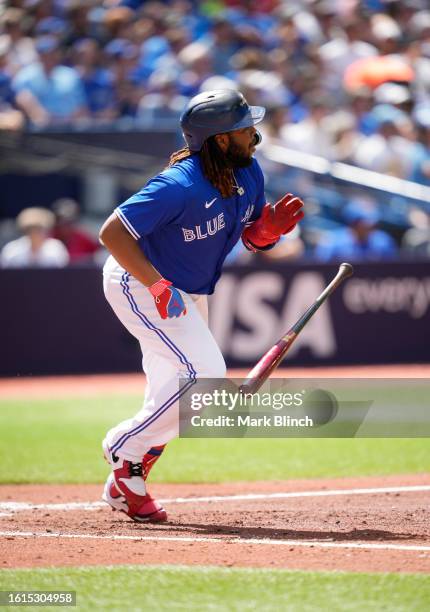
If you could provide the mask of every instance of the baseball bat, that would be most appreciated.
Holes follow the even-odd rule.
[[[351,264],[342,262],[336,275],[329,284],[306,311],[290,329],[277,343],[268,350],[250,372],[245,380],[240,387],[240,392],[248,394],[252,394],[257,392],[270,375],[278,366],[300,332],[320,307],[342,282],[344,280],[353,274],[353,268]]]

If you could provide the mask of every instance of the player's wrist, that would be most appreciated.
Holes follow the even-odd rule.
[[[166,279],[162,277],[161,278],[151,285],[147,287],[149,291],[153,296],[154,297],[159,297],[166,289],[172,285],[172,283]]]

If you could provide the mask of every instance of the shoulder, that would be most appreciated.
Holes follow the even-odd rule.
[[[19,85],[27,82],[40,76],[42,73],[41,65],[37,62],[38,63],[33,63],[20,69],[17,73],[13,81],[13,85]]]
[[[136,204],[165,203],[166,205],[180,207],[185,201],[185,191],[190,181],[185,172],[175,166],[183,165],[181,163],[165,170],[149,179],[147,182],[139,191],[124,202],[122,206]]]
[[[372,235],[371,235],[374,242],[380,245],[385,246],[394,246],[395,242],[393,238],[386,232],[382,230],[377,229],[373,231]]]
[[[110,71],[105,68],[97,67],[90,74],[88,78],[89,81],[99,84],[111,84],[113,81],[113,75]]]
[[[23,236],[8,243],[3,247],[2,252],[2,256],[12,256],[19,252],[25,249],[29,246],[29,242],[27,237]]]
[[[77,82],[81,80],[79,73],[76,69],[68,66],[62,65],[58,65],[53,71],[53,73],[57,79],[62,80],[66,80],[72,82],[76,81]]]
[[[354,242],[354,235],[350,228],[346,227],[345,228],[341,227],[328,232],[325,234],[324,241],[332,247],[335,248],[337,247],[349,245]]]
[[[59,252],[67,252],[67,248],[65,246],[63,242],[58,239],[54,238],[50,237],[52,238],[47,238],[44,244],[44,246],[48,249]]]
[[[167,181],[175,183],[184,188],[191,187],[201,180],[203,176],[200,161],[198,155],[192,155],[164,170],[157,178],[162,178]]]
[[[29,239],[24,236],[6,244],[0,252],[0,262],[3,267],[11,267],[18,266],[26,262],[30,249]]]

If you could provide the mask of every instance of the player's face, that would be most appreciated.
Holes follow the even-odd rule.
[[[248,167],[252,162],[252,157],[255,150],[255,138],[256,128],[253,126],[236,130],[228,133],[229,141],[228,146],[225,152],[225,155],[233,167]]]

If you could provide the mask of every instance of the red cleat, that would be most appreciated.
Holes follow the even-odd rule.
[[[113,471],[109,476],[105,485],[102,499],[114,509],[122,511],[135,521],[140,522],[161,522],[167,520],[167,514],[163,507],[147,492],[145,481],[151,468],[163,451],[165,445],[151,448],[143,458],[141,462],[132,462],[111,454],[106,442],[103,445],[105,459],[111,464]]]
[[[124,463],[119,473],[120,487],[115,478],[114,474],[110,474],[106,482],[102,498],[107,503],[115,510],[121,511],[128,515],[131,519],[137,522],[162,522],[167,520],[167,514],[163,507],[147,492],[143,478],[141,478],[141,483],[138,483],[136,474],[131,478],[124,478],[123,473]]]

